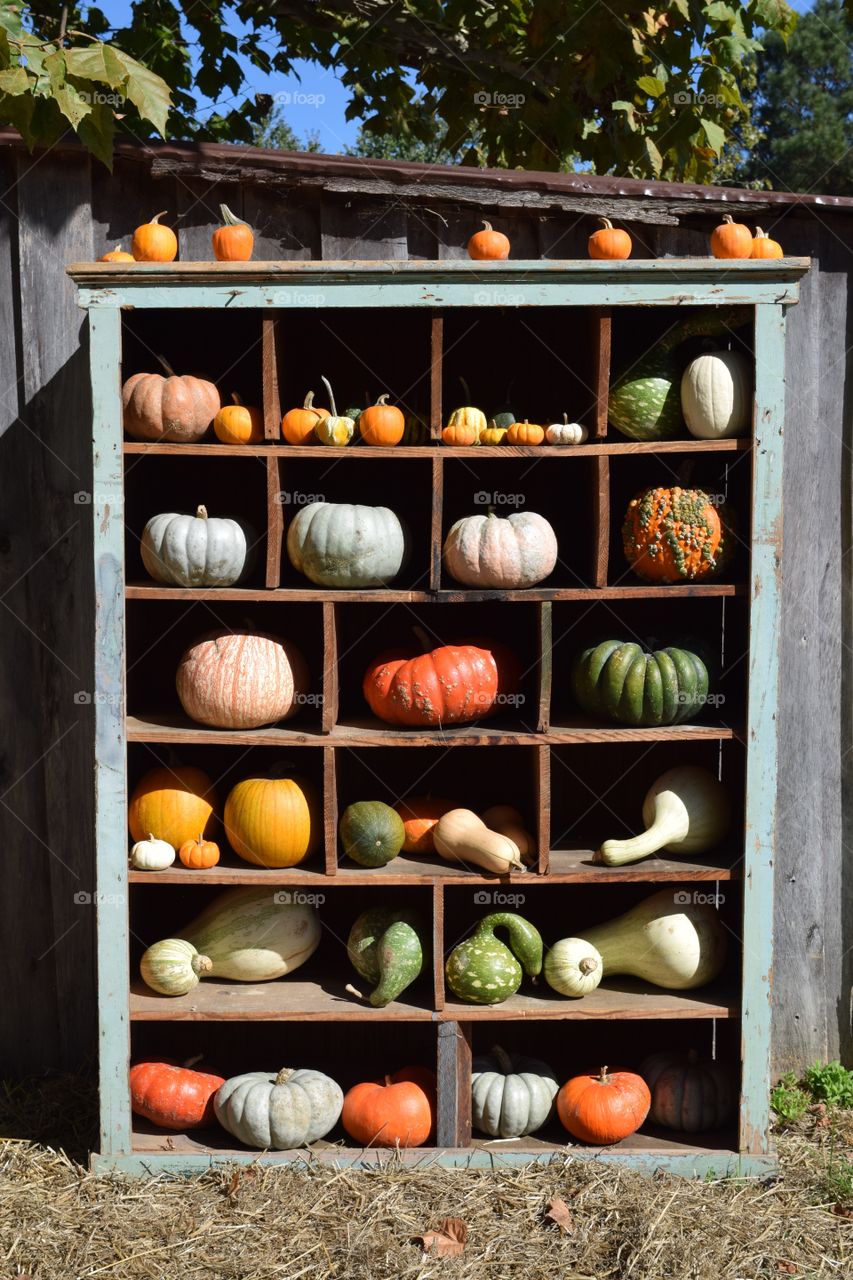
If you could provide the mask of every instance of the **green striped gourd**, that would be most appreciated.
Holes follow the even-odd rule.
[[[368,998],[373,1007],[382,1008],[397,998],[422,973],[430,952],[428,926],[417,912],[375,907],[364,912],[357,918],[350,932],[347,945],[348,958],[361,977],[375,985]],[[361,993],[348,985],[347,990],[361,998]]]
[[[609,640],[579,653],[573,665],[571,679],[575,699],[586,713],[634,726],[656,726],[680,723],[698,714],[704,705],[708,691],[708,675],[706,666],[696,653],[673,647],[648,653],[638,643]]]
[[[446,963],[446,977],[449,988],[459,999],[471,1003],[491,1005],[504,1001],[519,989],[524,975],[535,977],[541,972],[543,956],[543,942],[538,930],[521,916],[510,912],[498,912],[486,916],[479,922],[471,936],[453,949]],[[505,944],[494,935],[497,928],[507,928],[510,945]]]

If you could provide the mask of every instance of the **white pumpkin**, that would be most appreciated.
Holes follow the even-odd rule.
[[[141,555],[146,570],[154,580],[165,585],[185,587],[224,587],[236,583],[248,569],[251,533],[235,520],[226,518],[210,518],[205,507],[200,505],[195,516],[176,513],[157,514],[147,522],[141,539]]]
[[[712,440],[736,436],[744,433],[750,426],[752,403],[752,364],[741,352],[720,350],[700,354],[689,363],[682,376],[681,389],[682,412],[689,431],[694,437]]]
[[[475,1128],[493,1137],[510,1138],[523,1136],[540,1130],[551,1117],[559,1083],[552,1069],[541,1061],[507,1053],[499,1046],[494,1046],[490,1054],[475,1058],[472,1065],[472,1120]]]
[[[136,843],[132,846],[130,858],[133,869],[151,871],[164,870],[174,863],[176,856],[176,851],[172,845],[149,834],[147,838]]]
[[[315,1070],[285,1068],[276,1075],[266,1072],[251,1072],[226,1080],[214,1096],[214,1109],[218,1120],[227,1131],[246,1145],[259,1150],[288,1150],[308,1144],[325,1136],[337,1123],[343,1107],[343,1093],[339,1085],[329,1077]]]
[[[567,414],[563,414],[563,423],[553,423],[548,426],[545,433],[546,443],[552,445],[577,445],[585,442],[588,437],[588,432],[586,427],[578,423],[569,423]]]
[[[377,587],[388,585],[399,573],[406,557],[408,540],[402,524],[394,512],[385,507],[315,502],[301,508],[289,527],[287,535],[287,552],[293,567],[318,585],[344,588]]]
[[[557,560],[558,544],[553,528],[545,518],[534,512],[519,512],[504,518],[493,514],[464,517],[452,526],[445,540],[443,552],[444,567],[456,580],[465,585],[489,589],[510,589],[530,587],[544,580],[553,570]]]

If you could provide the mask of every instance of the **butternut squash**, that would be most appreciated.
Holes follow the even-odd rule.
[[[449,811],[440,818],[434,829],[434,843],[436,851],[446,860],[463,864],[472,863],[486,870],[500,875],[515,871],[526,871],[519,848],[510,838],[490,829],[473,811],[461,808]]]
[[[489,829],[507,837],[518,847],[522,860],[528,867],[537,861],[537,846],[535,838],[524,826],[524,819],[520,811],[511,806],[497,805],[490,808],[480,816]]]

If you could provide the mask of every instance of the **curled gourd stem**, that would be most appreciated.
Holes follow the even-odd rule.
[[[729,224],[733,224],[734,222],[733,216],[729,214],[725,214],[723,217],[723,222]]]
[[[231,397],[232,403],[237,406],[242,406],[243,402],[241,398],[237,392],[232,392]]]
[[[306,395],[303,404],[303,409],[308,410],[313,410],[313,405],[314,393],[311,389]]]
[[[609,230],[613,230],[613,225],[610,219],[603,217],[599,217],[599,221],[603,229]]]
[[[159,220],[168,210],[163,210],[156,214],[149,220],[150,224],[159,225]]]
[[[220,214],[223,223],[228,226],[244,226],[248,225],[243,220],[236,217],[225,204],[220,204]]]
[[[208,512],[205,505],[198,505],[196,513],[196,518],[206,520],[208,519]]]
[[[383,406],[387,404],[389,397],[389,392],[379,396],[375,402],[376,406]]]
[[[483,220],[483,227],[485,231],[490,232],[493,230],[492,224],[488,220]]]
[[[333,417],[338,417],[334,398],[331,386],[328,380],[325,376],[321,375],[321,379],[326,387],[328,391],[332,414]]]

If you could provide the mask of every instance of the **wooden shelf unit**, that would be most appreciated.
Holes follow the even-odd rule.
[[[205,1055],[237,1072],[268,1064],[275,1024],[288,1022],[288,1055],[343,1077],[423,1060],[439,1074],[437,1158],[448,1165],[551,1159],[555,1151],[689,1173],[772,1169],[767,1091],[775,743],[777,518],[781,479],[784,315],[807,263],[770,263],[652,263],[468,264],[263,264],[198,271],[195,264],[69,269],[89,310],[94,411],[99,921],[102,1129],[95,1166],[137,1173],[259,1159],[221,1133],[166,1136],[130,1115],[128,1059],[141,1052],[167,1052],[182,1023],[205,1024]],[[738,1132],[708,1137],[645,1132],[604,1153],[534,1136],[498,1150],[471,1133],[471,1054],[489,1047],[500,1026],[500,1036],[550,1059],[565,1077],[605,1040],[615,1058],[637,1067],[646,1047],[713,1047],[741,1071]],[[443,956],[488,909],[518,909],[541,928],[547,945],[666,886],[715,895],[732,936],[732,961],[719,982],[693,992],[669,992],[631,980],[613,979],[582,1000],[563,1000],[541,983],[494,1007],[465,1005],[444,991]],[[127,790],[168,748],[222,778],[221,793],[283,750],[312,772],[322,796],[323,850],[302,866],[274,873],[243,864],[221,839],[223,861],[206,874],[176,866],[158,876],[127,870]],[[615,435],[606,422],[612,348],[654,308],[733,303],[754,308],[756,440],[630,442]],[[534,339],[538,307],[560,308],[580,355],[557,360],[548,392],[555,416],[564,409],[563,371],[576,396],[566,410],[589,427],[589,443],[574,448],[446,448],[439,436],[452,397],[455,343],[493,340],[496,319],[482,298],[483,280],[512,282]],[[289,979],[253,985],[206,981],[178,1000],[159,997],[135,978],[139,950],[228,886],[265,884],[315,896],[331,923],[315,957]],[[431,444],[393,449],[293,447],[280,440],[281,411],[320,383],[296,331],[332,342],[358,325],[348,309],[371,306],[401,329],[399,344],[425,397],[415,407],[430,424]],[[373,872],[342,860],[337,841],[338,814],[355,798],[396,799],[433,771],[443,790],[465,777],[461,804],[518,803],[537,838],[538,861],[527,873],[500,878],[406,855]],[[573,709],[567,688],[568,659],[607,618],[615,634],[697,630],[726,646],[725,701],[692,723],[651,730],[595,723]],[[370,717],[359,693],[364,659],[399,639],[416,618],[444,642],[471,633],[496,634],[517,648],[526,669],[522,703],[483,723],[431,731],[396,729]],[[237,388],[263,405],[266,441],[258,446],[148,444],[122,439],[118,391],[122,380],[152,358],[145,336],[152,324],[179,364],[187,332],[220,380],[213,330],[226,332],[232,302],[246,347],[237,367],[257,379]],[[290,636],[295,626],[311,664],[315,702],[283,725],[232,733],[194,724],[180,711],[171,677],[187,638],[246,617],[256,625]],[[722,582],[660,587],[642,583],[621,563],[615,490],[654,482],[662,466],[673,483],[716,484],[736,496],[750,541]],[[310,495],[390,505],[412,523],[413,559],[388,590],[323,591],[295,575],[283,547],[288,519]],[[603,838],[636,830],[643,793],[663,768],[695,759],[718,769],[732,792],[738,822],[726,846],[699,860],[658,857],[621,869],[596,865],[592,851]],[[260,556],[251,582],[224,590],[170,590],[146,579],[137,549],[143,523],[156,512],[206,502],[209,488],[218,514],[252,513]],[[526,592],[464,590],[442,570],[441,547],[452,520],[506,499],[552,519],[562,551],[554,579]],[[346,995],[345,928],[366,905],[417,901],[432,921],[433,971],[382,1011]],[[383,1155],[359,1151],[337,1130],[310,1157],[373,1166]],[[306,279],[325,296],[322,308],[302,310],[281,285]],[[348,355],[371,367],[369,327],[362,325],[362,347]],[[407,387],[386,386],[379,371],[370,383],[405,403]],[[511,335],[522,313],[504,305],[500,322]],[[523,370],[513,397],[527,410]],[[263,1160],[306,1159],[298,1153],[265,1153]],[[502,747],[493,757],[471,756],[486,746]]]

